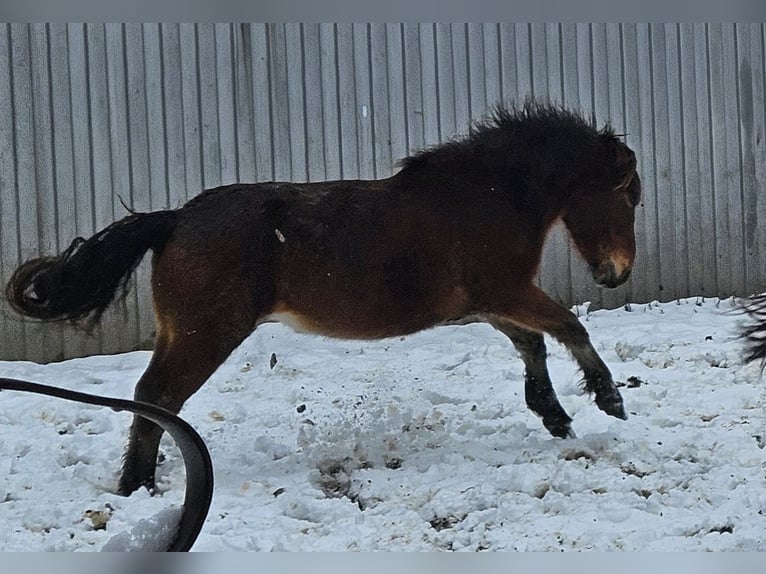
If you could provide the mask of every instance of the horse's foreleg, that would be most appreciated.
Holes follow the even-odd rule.
[[[571,428],[572,419],[566,412],[558,400],[549,376],[546,359],[546,349],[543,336],[539,333],[518,327],[507,321],[496,320],[491,323],[499,331],[508,336],[521,356],[525,366],[525,398],[527,406],[535,413],[540,416],[546,429],[554,436],[562,438],[574,438],[575,435]]]
[[[623,419],[627,418],[619,391],[614,383],[610,372],[591,344],[588,333],[574,314],[556,303],[536,287],[532,287],[514,302],[514,306],[503,318],[524,328],[539,332],[547,332],[565,346],[572,354],[583,372],[585,389],[595,395],[595,402],[600,409],[610,415]]]

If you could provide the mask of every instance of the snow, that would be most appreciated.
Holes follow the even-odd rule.
[[[574,419],[575,439],[554,439],[523,403],[523,365],[509,341],[486,324],[440,327],[406,337],[376,341],[341,341],[295,333],[283,325],[262,325],[185,405],[181,415],[200,432],[211,452],[216,474],[213,504],[194,551],[517,550],[527,551],[616,550],[763,550],[766,539],[766,397],[759,364],[743,364],[739,329],[744,320],[733,299],[691,299],[668,303],[633,304],[624,308],[588,312],[587,305],[574,308],[619,384],[630,417],[626,422],[604,415],[580,388],[580,374],[565,348],[547,338],[551,376],[563,406]],[[157,496],[143,489],[126,498],[113,494],[131,415],[102,408],[5,390],[0,402],[0,551],[76,551],[135,548],[157,543],[175,523],[183,496],[185,467],[170,437],[164,436]],[[151,355],[147,351],[42,364],[0,361],[0,376],[30,380],[95,394],[128,398]]]

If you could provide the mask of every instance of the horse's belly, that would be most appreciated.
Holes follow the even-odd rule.
[[[344,339],[378,339],[406,335],[435,325],[441,321],[432,314],[419,314],[403,317],[385,314],[355,313],[352,307],[342,313],[328,314],[320,312],[316,313],[302,311],[281,306],[277,306],[276,310],[263,318],[259,323],[272,322],[279,322],[298,332],[315,334]]]

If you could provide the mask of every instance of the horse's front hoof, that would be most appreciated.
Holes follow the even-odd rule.
[[[627,420],[627,415],[624,406],[622,398],[616,390],[614,394],[610,393],[607,397],[596,395],[596,403],[600,410],[601,410],[607,414],[623,420]]]

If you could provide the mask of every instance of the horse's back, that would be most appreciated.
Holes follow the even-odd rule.
[[[180,210],[178,227],[162,253],[156,258],[154,276],[155,297],[158,307],[185,307],[184,314],[204,304],[208,314],[240,313],[256,323],[273,317],[303,330],[348,338],[376,338],[412,332],[464,314],[465,304],[456,252],[448,239],[448,229],[440,241],[426,214],[413,215],[414,207],[390,180],[355,180],[305,184],[269,183],[230,186],[204,192]],[[177,284],[172,291],[163,296],[163,285]],[[176,295],[183,291],[183,303]]]

